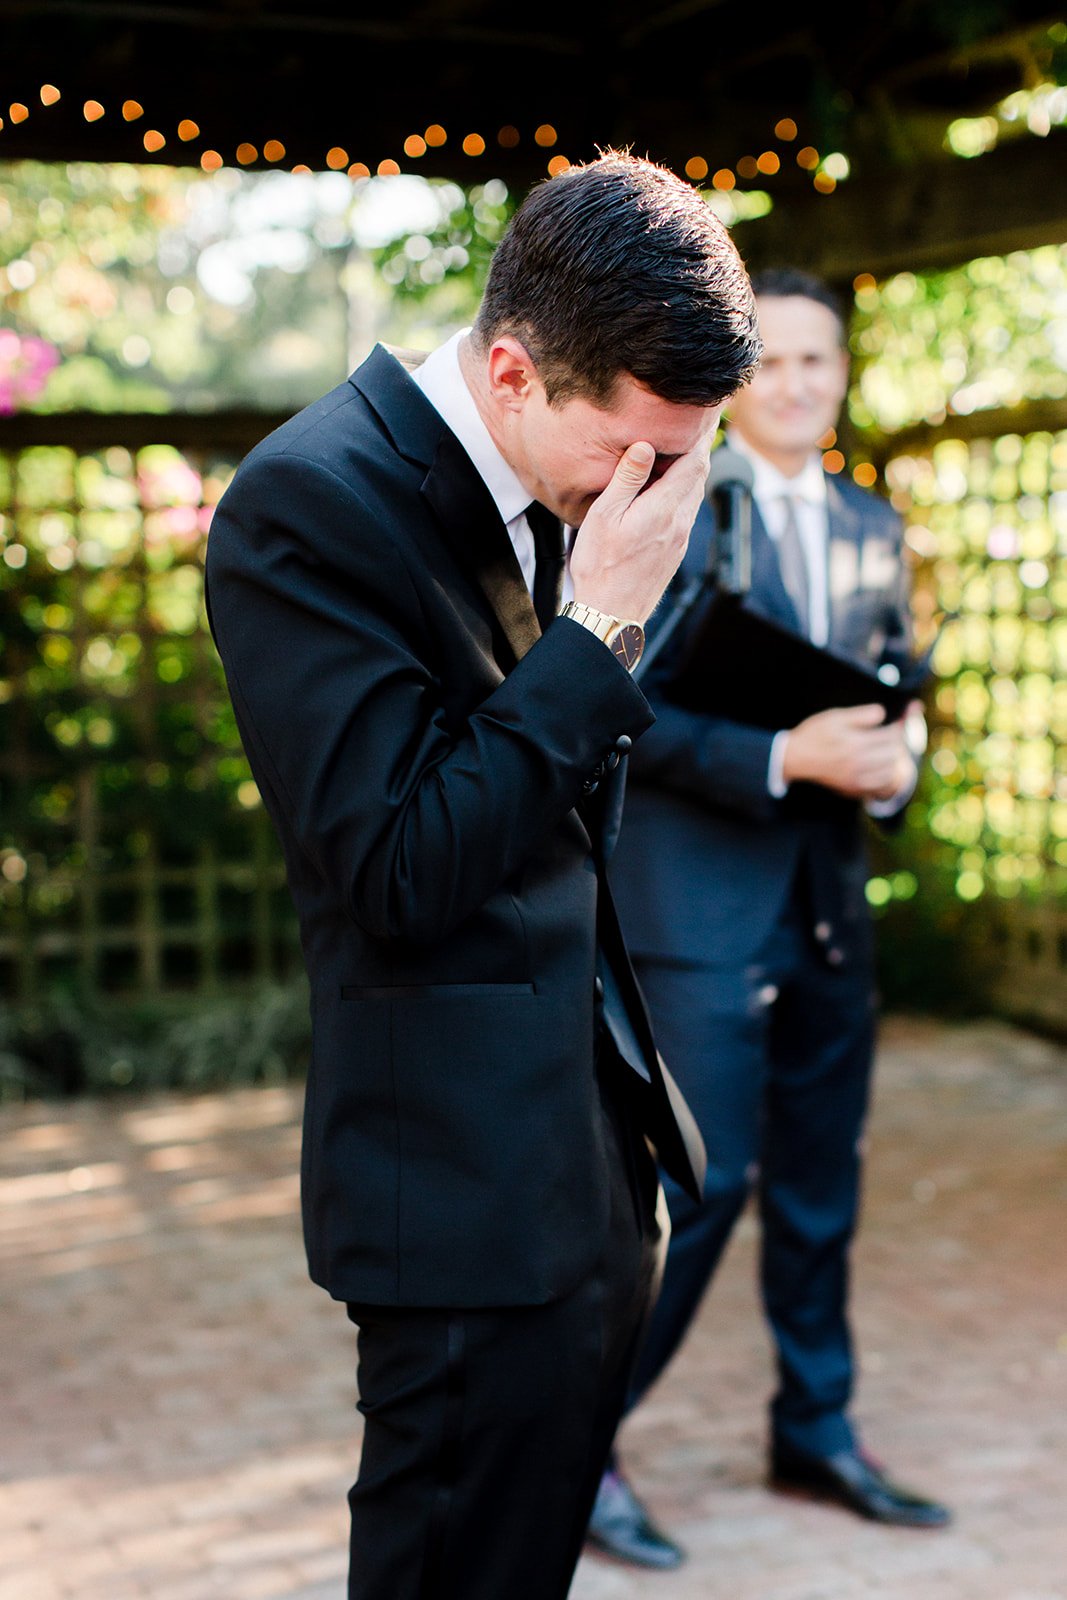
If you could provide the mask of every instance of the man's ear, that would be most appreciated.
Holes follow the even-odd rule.
[[[491,396],[496,403],[513,410],[522,409],[540,383],[535,364],[523,344],[513,336],[503,335],[493,341],[488,352],[486,367],[487,382]]]

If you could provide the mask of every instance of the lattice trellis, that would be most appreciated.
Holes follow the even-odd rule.
[[[58,986],[81,993],[154,996],[182,989],[212,990],[234,979],[279,977],[293,966],[294,929],[278,851],[243,756],[203,612],[202,559],[211,513],[242,451],[117,443],[93,451],[43,445],[0,454],[0,626],[4,647],[0,749],[3,813],[0,825],[0,994],[25,1001]]]
[[[939,611],[954,613],[937,648],[928,796],[930,830],[955,849],[957,896],[974,903],[991,945],[991,981],[998,998],[1011,1009],[1061,1025],[1067,1024],[1067,682],[1067,430],[970,439],[944,438],[928,448],[890,459],[885,474],[910,524],[908,539],[920,560],[916,596],[920,621]]]

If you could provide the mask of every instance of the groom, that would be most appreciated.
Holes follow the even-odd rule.
[[[351,1600],[563,1600],[626,1388],[654,1274],[656,1178],[646,1139],[682,1188],[700,1194],[704,1154],[691,1117],[658,1058],[604,880],[625,752],[653,718],[630,674],[643,646],[643,625],[680,561],[701,495],[709,440],[723,402],[752,374],[760,349],[748,280],[726,232],[690,186],[649,163],[611,154],[540,185],[520,208],[495,256],[478,322],[411,372],[380,347],[351,378],[262,443],[242,465],[213,522],[207,566],[209,608],[248,758],[283,845],[310,980],[314,1043],[306,1100],[302,1195],[310,1271],[358,1324],[360,1407],[366,1420],[360,1475],[351,1493]],[[578,529],[564,564],[564,527]]]

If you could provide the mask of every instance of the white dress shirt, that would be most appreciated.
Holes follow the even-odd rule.
[[[536,561],[534,539],[525,514],[532,498],[499,450],[478,410],[462,372],[459,357],[459,346],[470,330],[465,328],[433,352],[411,373],[411,377],[459,440],[492,496],[513,545],[523,577],[532,596]],[[571,598],[574,590],[567,570],[564,577],[563,600]],[[574,530],[567,529],[566,545],[569,552]]]
[[[789,478],[758,453],[733,428],[729,436],[729,446],[747,459],[753,467],[753,498],[768,536],[777,545],[787,518],[787,499],[791,499],[808,571],[808,636],[816,646],[824,647],[829,641],[829,515],[826,479],[818,452],[811,453],[800,473]],[[921,717],[908,719],[905,738],[916,765],[909,779],[890,799],[866,801],[866,808],[873,817],[893,815],[911,796],[917,783],[918,761],[926,745],[926,724]],[[784,798],[789,786],[784,777],[785,748],[790,730],[780,730],[773,738],[768,767],[768,791],[774,799]]]

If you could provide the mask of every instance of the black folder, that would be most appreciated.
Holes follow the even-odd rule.
[[[919,696],[929,672],[933,645],[917,658],[887,661],[875,669],[816,645],[745,606],[741,596],[714,588],[694,607],[694,615],[665,688],[667,697],[684,708],[713,714],[770,731],[793,728],[808,717],[826,709],[879,703],[884,707],[887,721],[900,720],[910,702]]]

